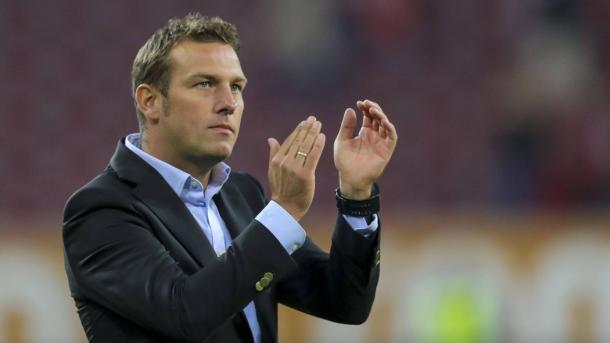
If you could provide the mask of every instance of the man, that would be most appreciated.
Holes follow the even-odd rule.
[[[379,275],[379,250],[378,191],[374,184],[391,157],[397,140],[395,129],[377,103],[367,100],[356,103],[364,117],[358,136],[352,136],[358,119],[353,109],[346,110],[334,147],[334,159],[339,175],[339,188],[336,195],[339,211],[330,254],[323,252],[309,239],[298,221],[306,214],[314,195],[314,173],[325,143],[320,122],[312,116],[301,122],[282,144],[270,137],[269,181],[272,200],[266,201],[259,182],[247,174],[232,172],[223,161],[230,155],[239,132],[244,104],[242,94],[247,82],[237,57],[238,39],[234,26],[219,19],[192,14],[180,19],[172,19],[149,39],[136,55],[132,73],[133,93],[141,131],[121,140],[106,170],[74,194],[67,203],[64,216],[63,236],[68,278],[82,324],[91,342],[277,342],[277,302],[323,318],[342,323],[358,324],[365,321],[371,308]]]

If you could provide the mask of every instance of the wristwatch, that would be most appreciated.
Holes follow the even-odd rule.
[[[346,215],[362,217],[369,217],[376,213],[380,211],[379,188],[376,182],[373,186],[372,194],[370,198],[362,200],[354,200],[343,197],[338,187],[336,190],[336,201],[337,207],[340,213]]]

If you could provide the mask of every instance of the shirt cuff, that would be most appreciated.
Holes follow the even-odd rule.
[[[378,218],[377,214],[373,214],[373,219],[370,224],[368,224],[365,217],[353,216],[347,215],[343,215],[344,218],[353,230],[365,236],[365,237],[369,237],[371,234],[375,233],[378,228]]]
[[[272,199],[267,205],[256,217],[255,219],[264,225],[275,237],[289,254],[291,254],[301,247],[305,241],[306,237],[305,231],[299,223],[284,209]]]

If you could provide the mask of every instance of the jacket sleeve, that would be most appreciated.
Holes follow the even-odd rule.
[[[240,311],[256,296],[255,282],[266,272],[272,272],[279,280],[297,267],[294,262],[268,230],[254,219],[242,232],[223,256],[210,262],[192,275],[186,275],[170,253],[153,234],[147,221],[124,194],[101,188],[86,188],[71,198],[66,206],[63,228],[63,238],[66,260],[70,281],[78,284],[79,293],[73,296],[87,298],[143,327],[172,338],[193,341],[203,341],[227,320]]]
[[[367,238],[352,229],[342,215],[338,215],[329,255],[325,253],[308,238],[305,244],[291,256],[297,262],[298,268],[285,280],[278,285],[278,296],[281,303],[312,315],[336,322],[348,324],[361,324],[368,318],[374,299],[380,271],[379,263],[379,248],[381,225],[373,235]]]
[[[330,253],[326,253],[308,238],[300,249],[293,253],[292,257],[298,266],[288,277],[277,284],[277,291],[279,302],[303,312],[322,318],[336,322],[348,324],[361,324],[367,319],[372,307],[379,278],[380,268],[379,264],[380,248],[381,220],[379,219],[377,230],[369,237],[365,237],[361,234],[354,231],[345,220],[344,215],[338,214],[332,240]],[[264,191],[257,180],[251,177],[251,181],[256,184],[262,195]]]

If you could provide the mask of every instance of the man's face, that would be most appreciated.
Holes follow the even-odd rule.
[[[238,135],[244,105],[242,94],[246,81],[236,53],[230,45],[214,42],[197,42],[188,40],[180,43],[172,49],[169,56],[171,66],[169,86],[164,103],[164,112],[159,122],[159,132],[168,152],[172,154],[175,161],[194,163],[222,161],[230,155]]]

